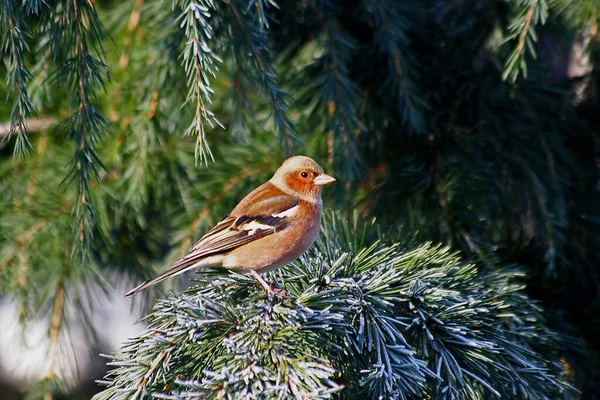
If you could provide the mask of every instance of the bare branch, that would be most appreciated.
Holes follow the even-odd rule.
[[[29,133],[38,132],[42,132],[47,130],[57,125],[59,120],[53,117],[46,117],[42,118],[33,118],[26,121]],[[0,123],[0,139],[2,139],[8,135],[10,131],[11,127],[11,122]]]

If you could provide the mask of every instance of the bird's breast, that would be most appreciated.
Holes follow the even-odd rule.
[[[230,269],[246,271],[254,270],[260,273],[269,271],[285,265],[299,257],[314,243],[320,230],[322,209],[319,204],[305,204],[290,218],[289,225],[284,229],[235,249],[226,255],[223,261],[223,266]]]

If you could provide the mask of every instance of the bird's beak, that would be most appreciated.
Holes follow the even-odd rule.
[[[313,181],[313,183],[318,186],[322,186],[333,182],[337,180],[336,179],[324,173],[320,173]]]

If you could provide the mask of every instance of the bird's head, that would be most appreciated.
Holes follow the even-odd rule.
[[[295,156],[287,159],[275,173],[271,181],[280,187],[285,187],[287,191],[291,191],[300,195],[318,196],[321,192],[322,186],[335,181],[334,178],[324,173],[323,168],[316,162],[310,158],[305,156]]]

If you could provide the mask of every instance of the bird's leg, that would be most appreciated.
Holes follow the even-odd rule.
[[[279,288],[273,289],[260,275],[260,274],[253,270],[251,273],[266,290],[269,295],[274,295],[283,299],[291,299],[291,296],[283,289]]]

